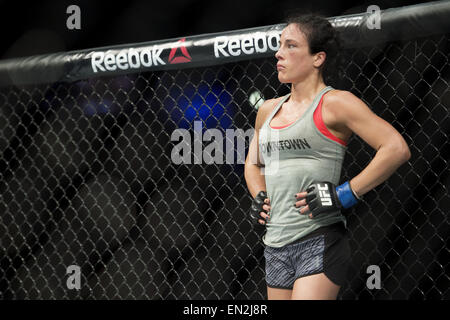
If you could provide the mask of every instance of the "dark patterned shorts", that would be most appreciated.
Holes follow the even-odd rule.
[[[299,278],[314,274],[323,273],[334,283],[341,286],[345,283],[347,271],[350,259],[350,250],[347,231],[343,223],[338,223],[320,228],[293,243],[280,248],[266,246],[264,252],[266,264],[266,278],[267,286],[273,288],[292,289],[295,281]]]

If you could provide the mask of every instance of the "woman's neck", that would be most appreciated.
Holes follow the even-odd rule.
[[[311,79],[305,79],[305,81],[294,83],[291,84],[291,93],[290,100],[296,103],[302,104],[309,101],[313,100],[316,96],[322,89],[326,87],[326,86],[322,79],[317,78],[311,82]]]

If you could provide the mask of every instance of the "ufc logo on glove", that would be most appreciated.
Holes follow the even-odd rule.
[[[331,212],[339,210],[342,208],[346,209],[349,208],[357,203],[359,199],[354,194],[348,181],[341,185],[336,187],[332,182],[325,182],[316,182],[312,184],[307,188],[306,201],[306,205],[308,206],[311,213],[311,217],[315,217],[319,214],[326,212]]]
[[[317,184],[317,185],[319,192],[319,196],[321,200],[322,205],[325,206],[332,206],[332,202],[331,197],[328,186],[327,184],[321,185],[322,184]]]

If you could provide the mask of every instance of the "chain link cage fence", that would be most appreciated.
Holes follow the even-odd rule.
[[[6,86],[0,89],[0,171],[0,294],[3,299],[266,299],[266,293],[262,237],[264,229],[256,227],[247,219],[251,200],[243,176],[244,164],[240,161],[206,164],[173,164],[171,154],[176,143],[170,138],[174,130],[184,128],[193,139],[194,121],[200,121],[203,132],[214,127],[225,136],[226,129],[253,129],[256,112],[248,97],[257,91],[266,99],[289,93],[289,87],[278,82],[274,56],[213,66],[98,77],[66,83]],[[341,288],[338,299],[449,299],[449,178],[450,33],[345,49],[345,67],[342,80],[333,87],[352,92],[366,102],[375,113],[393,125],[407,141],[413,156],[386,181],[368,193],[356,207],[343,212],[348,221],[352,253],[352,262],[346,285]],[[353,135],[348,146],[340,181],[345,181],[360,173],[376,152],[357,136]],[[378,265],[381,271],[381,289],[371,289],[366,286],[369,265]],[[80,289],[68,289],[68,266],[80,266]],[[203,140],[202,149],[209,144]]]

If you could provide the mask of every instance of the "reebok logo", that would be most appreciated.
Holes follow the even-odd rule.
[[[163,50],[164,49],[157,46],[153,46],[155,47],[138,49],[130,48],[126,50],[122,50],[116,54],[108,52],[93,52],[91,59],[92,70],[96,73],[100,71],[103,72],[107,70],[110,71],[114,71],[118,69],[124,70],[161,65],[167,64],[160,57]]]
[[[120,70],[137,69],[144,67],[158,66],[166,64],[161,57],[163,50],[168,47],[162,46],[152,46],[154,47],[138,48],[140,49],[131,48],[114,53],[110,51],[102,52],[93,52],[91,58],[91,66],[94,73],[100,72]],[[171,50],[168,58],[169,64],[174,64],[191,62],[192,59],[185,45],[185,38],[181,38]]]
[[[168,59],[170,64],[185,63],[190,62],[192,59],[187,50],[184,44],[185,40],[185,38],[183,38],[178,41],[181,45],[173,48],[172,49],[169,55],[169,59]],[[178,50],[179,48],[181,51],[181,55],[177,56],[175,56]]]
[[[318,184],[319,194],[321,201],[322,205],[325,206],[332,206],[331,196],[330,195],[329,190],[327,185],[322,185]]]
[[[278,32],[267,32],[269,33],[258,32],[244,36],[240,35],[236,36],[219,36],[214,39],[214,54],[216,58],[223,57],[246,55],[249,55],[257,53],[266,53],[268,50],[277,51],[279,47],[280,33]]]

